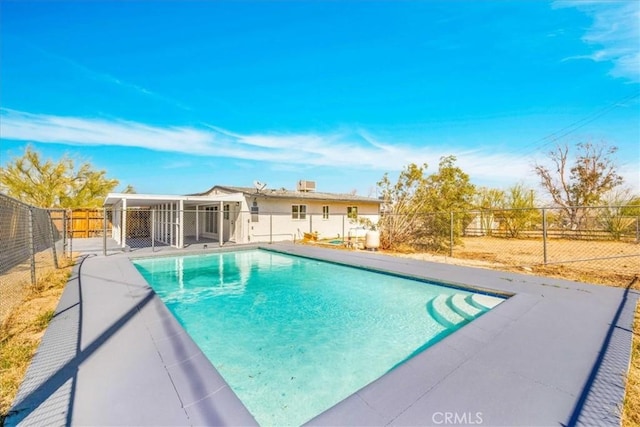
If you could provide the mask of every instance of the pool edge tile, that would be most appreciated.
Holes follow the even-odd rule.
[[[462,354],[440,342],[416,355],[392,371],[384,375],[355,393],[361,399],[378,413],[385,418],[385,424],[390,422],[401,413],[436,386],[460,366],[466,359]]]
[[[185,407],[201,400],[228,386],[227,383],[202,352],[199,353],[188,359],[179,363],[166,367],[168,373],[179,397]]]
[[[191,425],[200,426],[257,426],[259,425],[253,416],[230,388],[226,386],[217,391],[189,405],[185,405],[185,411],[189,419]]]
[[[326,411],[320,414],[303,424],[305,426],[351,426],[356,427],[363,426],[380,426],[388,424],[388,419],[380,414],[370,406],[358,395],[355,394],[350,397],[340,402]]]

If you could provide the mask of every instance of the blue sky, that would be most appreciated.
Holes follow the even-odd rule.
[[[66,153],[108,171],[108,175],[145,193],[180,194],[203,191],[215,184],[249,186],[257,179],[273,187],[293,188],[298,179],[316,180],[318,191],[345,192],[372,195],[376,183],[386,171],[393,177],[409,162],[428,163],[428,173],[436,170],[440,156],[454,155],[476,185],[504,188],[520,182],[539,188],[532,170],[557,143],[602,142],[620,147],[616,159],[627,185],[640,192],[640,1],[310,1],[72,2],[0,0],[0,14],[0,164],[4,165],[31,144],[46,157],[57,158]]]

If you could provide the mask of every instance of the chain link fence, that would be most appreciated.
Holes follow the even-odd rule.
[[[477,210],[425,214],[410,218],[404,216],[384,215],[380,221],[385,246],[467,259],[524,267],[570,264],[575,265],[586,271],[608,270],[632,277],[640,274],[640,206],[605,206],[599,207],[542,208]]]
[[[547,266],[566,264],[579,265],[581,269],[616,271],[631,277],[640,273],[640,206],[624,206],[474,210],[423,214],[411,216],[383,214],[380,218],[327,213],[244,211],[234,204],[193,209],[147,208],[76,210],[68,213],[39,210],[9,199],[7,210],[3,208],[2,233],[6,233],[16,211],[32,212],[34,235],[45,236],[46,222],[53,220],[56,231],[67,229],[64,239],[67,249],[71,249],[71,236],[78,245],[88,237],[98,238],[96,252],[105,254],[149,248],[199,246],[203,248],[242,243],[270,243],[280,241],[303,242],[339,248],[363,248],[367,230],[373,226],[379,231],[382,247],[396,250],[428,253],[520,267]],[[17,268],[16,259],[23,263],[22,274],[31,281],[31,272],[24,262],[31,259],[30,248],[23,243],[29,241],[28,220],[23,220],[11,226],[13,237],[3,241],[3,272],[10,267]],[[34,251],[40,257],[53,257],[57,252],[43,250],[42,238],[34,238]],[[48,215],[43,223],[41,211]],[[6,245],[17,245],[15,250]]]
[[[65,210],[56,210],[37,208],[0,194],[0,321],[3,321],[10,311],[19,304],[29,287],[35,285],[41,274],[50,269],[58,267],[59,257],[66,256],[66,241],[67,216]]]

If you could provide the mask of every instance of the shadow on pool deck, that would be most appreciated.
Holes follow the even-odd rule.
[[[619,327],[621,316],[634,316],[633,304],[627,305],[633,281],[624,289],[623,296],[613,319],[610,324],[597,359],[592,368],[588,378],[577,401],[567,426],[598,424],[601,418],[599,414],[606,410],[606,402],[602,403],[602,396],[620,396],[624,399],[625,383],[620,384],[620,372],[612,367],[621,368],[629,364],[630,353],[629,344],[626,334],[614,334]],[[632,325],[624,331],[633,336]],[[619,423],[619,419],[611,417],[611,421]],[[623,313],[626,307],[632,313]],[[638,294],[633,299],[637,305]],[[622,399],[619,406],[622,407]]]
[[[108,341],[110,337],[133,317],[139,309],[148,303],[154,296],[151,291],[140,303],[130,309],[83,349],[81,345],[83,309],[82,286],[82,265],[88,256],[85,255],[78,260],[77,267],[69,281],[66,289],[71,289],[71,293],[75,293],[78,301],[67,307],[66,301],[61,301],[52,319],[52,324],[57,324],[60,318],[65,318],[67,325],[76,325],[76,333],[69,333],[66,338],[70,338],[68,345],[74,338],[75,346],[60,349],[60,353],[51,353],[55,357],[45,360],[41,357],[36,356],[32,364],[31,370],[40,370],[38,377],[45,381],[30,383],[29,375],[22,385],[6,424],[10,425],[19,424],[32,414],[30,408],[39,408],[66,387],[68,394],[65,399],[68,403],[68,408],[61,407],[54,411],[51,407],[50,417],[30,421],[39,423],[69,425],[72,420],[73,406],[76,388],[78,370],[85,360]],[[58,344],[48,336],[49,340],[43,340],[42,345]],[[49,411],[40,411],[44,413]]]
[[[372,253],[348,252],[288,244],[268,245],[270,249],[457,284],[470,283],[481,288],[516,294],[507,301],[411,359],[309,422],[314,425],[439,425],[449,413],[462,424],[505,425],[619,425],[618,409],[624,395],[624,379],[629,365],[633,315],[639,292],[552,279],[395,258]],[[148,256],[152,253],[140,249],[139,253],[82,257],[66,287],[54,317],[31,364],[6,424],[153,425],[255,425],[255,420],[129,261],[129,256]],[[195,253],[165,249],[162,255]]]

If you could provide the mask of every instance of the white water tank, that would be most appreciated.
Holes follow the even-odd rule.
[[[368,249],[375,249],[377,250],[380,246],[380,235],[378,231],[370,230],[366,232],[365,239],[365,248]]]

